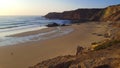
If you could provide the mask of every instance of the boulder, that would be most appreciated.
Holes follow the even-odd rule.
[[[78,46],[77,49],[76,55],[82,54],[84,50],[84,48],[80,46]]]

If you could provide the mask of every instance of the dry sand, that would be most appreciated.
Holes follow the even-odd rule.
[[[28,68],[28,67],[36,64],[40,62],[41,61],[49,59],[54,57],[63,55],[67,55],[71,54],[71,55],[75,54],[76,50],[76,48],[78,45],[86,47],[90,47],[90,45],[93,41],[94,42],[98,41],[103,40],[103,37],[95,35],[92,34],[95,33],[104,33],[105,29],[106,28],[101,25],[93,23],[82,23],[84,24],[76,25],[74,23],[74,25],[63,27],[64,28],[73,28],[74,30],[73,32],[67,35],[66,35],[59,37],[47,40],[41,41],[42,42],[38,41],[30,42],[14,45],[10,46],[6,46],[0,47],[0,68]],[[55,29],[54,27],[52,28],[46,29],[44,30],[28,32],[16,35],[14,36],[24,36],[37,33],[46,31]]]

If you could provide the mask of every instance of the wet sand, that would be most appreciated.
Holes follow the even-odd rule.
[[[13,45],[0,47],[0,68],[27,68],[40,62],[41,61],[56,57],[56,56],[69,55],[69,54],[71,55],[75,54],[77,46],[79,45],[85,47],[90,47],[92,42],[96,42],[105,39],[101,36],[99,36],[92,34],[95,33],[103,33],[105,32],[105,28],[101,25],[93,23],[81,23],[83,24],[76,25],[74,24],[70,26],[67,26],[63,27],[63,29],[68,28],[72,28],[75,30],[71,33],[60,37],[55,38],[42,41],[37,41],[24,43]],[[28,32],[16,35],[13,36],[23,36],[35,34],[41,32],[57,29],[54,26],[53,28],[45,29],[37,31]]]

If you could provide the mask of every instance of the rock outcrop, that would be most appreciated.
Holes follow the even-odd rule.
[[[112,5],[114,6],[105,7],[107,8],[95,9],[79,9],[71,11],[67,11],[60,13],[52,12],[54,13],[49,13],[46,15],[45,16],[46,18],[53,19],[65,19],[72,20],[87,21],[116,21],[120,20],[120,5]]]
[[[53,27],[60,26],[60,24],[54,23],[46,25],[48,27]]]
[[[60,24],[56,23],[52,23],[45,26],[49,27],[53,27],[64,26],[69,26],[66,24]]]

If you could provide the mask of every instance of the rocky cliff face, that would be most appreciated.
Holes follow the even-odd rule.
[[[113,5],[115,6],[110,6],[102,10],[95,15],[94,15],[92,19],[94,20],[107,21],[116,21],[120,20],[120,5]]]
[[[49,14],[45,15],[46,18],[53,19],[62,19],[77,20],[86,20],[91,21],[89,20],[94,21],[116,21],[120,20],[120,5],[112,5],[114,6],[110,6],[106,8],[100,9],[79,9],[71,11],[66,11],[62,13],[55,13],[57,12],[51,13],[47,13]]]
[[[48,13],[45,17],[47,18],[54,19],[63,19],[76,20],[90,20],[90,19],[94,14],[99,12],[100,11],[102,10],[100,9],[76,9],[78,10],[70,11],[66,11],[62,13],[54,13],[56,12],[52,13]]]

